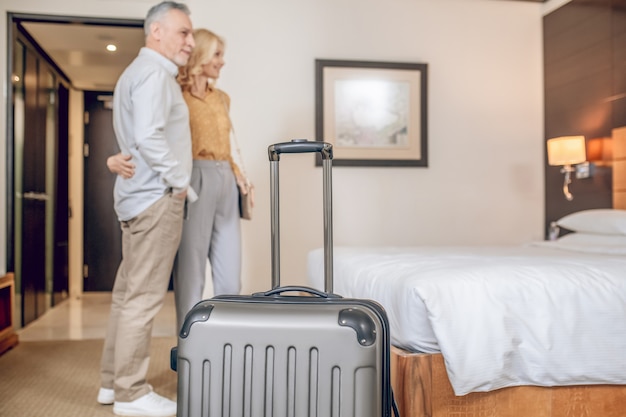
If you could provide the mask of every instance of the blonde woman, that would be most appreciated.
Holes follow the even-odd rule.
[[[196,29],[193,34],[195,45],[188,63],[179,69],[178,81],[189,109],[193,165],[190,187],[198,193],[198,200],[188,205],[180,244],[174,267],[174,285],[178,330],[182,326],[186,313],[202,298],[205,282],[207,257],[211,266],[214,295],[240,293],[241,253],[240,220],[238,202],[238,187],[245,193],[250,192],[252,197],[251,189],[232,156],[230,138],[231,124],[229,116],[230,97],[215,85],[224,64],[224,40],[207,29]],[[132,161],[123,159],[124,155],[118,154],[107,161],[110,170],[121,175],[128,175]]]
[[[199,200],[189,206],[183,229],[183,235],[174,267],[174,284],[178,329],[182,326],[186,314],[201,298],[204,289],[207,257],[211,266],[214,294],[236,294],[240,293],[241,251],[240,224],[237,187],[242,188],[242,192],[248,192],[246,180],[233,160],[230,140],[231,124],[229,116],[230,97],[215,85],[224,64],[224,40],[207,29],[199,29],[193,32],[196,45],[186,66],[180,68],[178,80],[189,109],[192,140],[192,151],[193,165],[191,187],[198,192]]]

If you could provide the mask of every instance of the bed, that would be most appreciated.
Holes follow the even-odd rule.
[[[336,247],[334,251],[335,292],[346,297],[375,299],[386,309],[390,321],[392,344],[392,384],[403,417],[483,417],[622,416],[626,407],[626,257],[626,210],[600,209],[575,213],[560,220],[558,225],[572,232],[555,240],[508,247],[450,247],[376,248]],[[323,252],[319,249],[309,253],[308,271],[309,285],[323,288]]]

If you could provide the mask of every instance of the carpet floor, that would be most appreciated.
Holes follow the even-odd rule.
[[[21,342],[14,348],[0,357],[0,417],[113,417],[112,406],[104,406],[97,403],[96,398],[99,387],[99,365],[104,340]],[[167,338],[152,338],[150,367],[146,378],[156,392],[175,400],[177,387],[177,374],[170,369],[170,350],[178,343],[175,337]]]

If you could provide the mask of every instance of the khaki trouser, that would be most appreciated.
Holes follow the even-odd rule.
[[[180,240],[182,227],[184,200],[176,197],[168,193],[133,220],[121,222],[122,236],[122,260],[118,269],[112,293],[112,304],[101,364],[101,387],[115,390],[115,401],[126,402],[132,401],[148,393],[151,389],[145,380],[149,364],[151,336],[154,318],[162,306],[169,282],[173,262]]]

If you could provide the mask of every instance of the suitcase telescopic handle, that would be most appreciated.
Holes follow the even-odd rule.
[[[320,153],[323,160],[324,159],[332,159],[333,156],[332,145],[328,143],[319,141],[311,142],[305,139],[294,139],[293,141],[274,144],[268,147],[268,153],[270,161],[279,161],[281,153]]]
[[[305,139],[295,139],[291,141],[274,144],[268,147],[268,154],[270,162],[271,235],[271,247],[272,289],[280,287],[280,230],[279,221],[280,217],[279,208],[279,167],[280,153],[319,153],[322,159],[323,177],[324,239],[324,291],[329,294],[333,292],[333,264],[332,253],[333,249],[332,204],[332,161],[333,155],[332,144],[318,141],[309,141]]]

